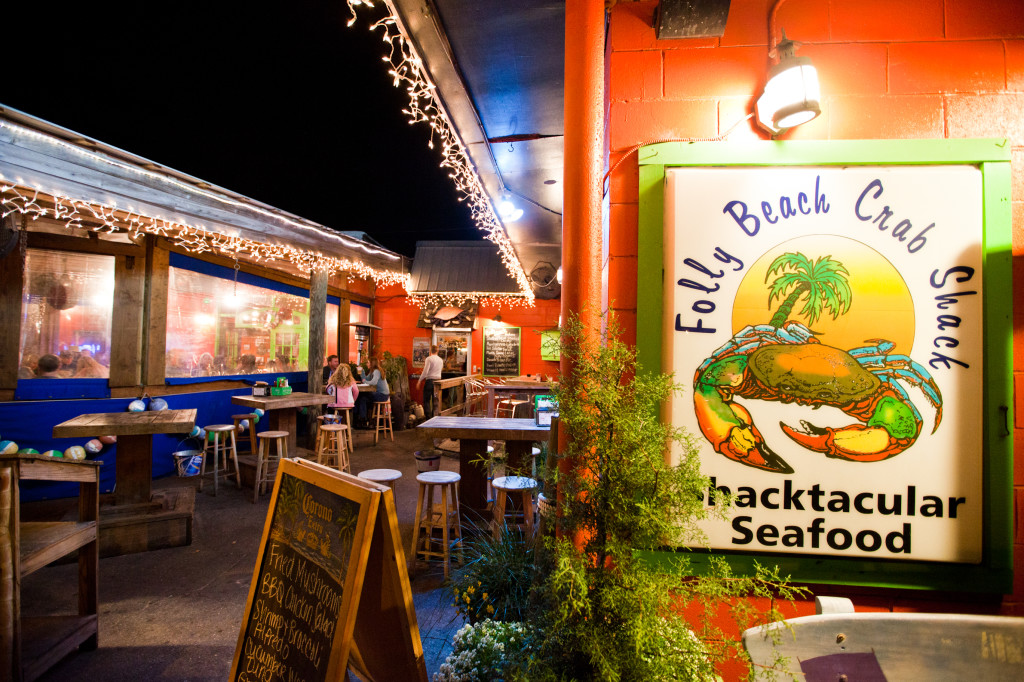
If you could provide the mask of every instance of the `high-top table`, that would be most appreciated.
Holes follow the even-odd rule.
[[[189,434],[195,425],[197,409],[85,414],[53,426],[53,438],[90,438],[106,435],[117,436],[115,474],[114,505],[105,504],[100,510],[100,556],[111,556],[190,544],[195,490],[190,487],[168,488],[154,494],[152,490],[152,435],[157,434]]]
[[[288,453],[290,457],[295,456],[297,444],[296,423],[296,408],[317,405],[327,405],[334,401],[334,396],[327,394],[316,394],[301,392],[294,392],[285,396],[264,396],[238,395],[232,397],[232,403],[249,408],[258,408],[263,409],[268,421],[268,430],[288,431]]]
[[[487,518],[486,499],[486,472],[484,467],[471,461],[487,454],[487,440],[504,440],[507,457],[506,466],[510,469],[521,468],[530,455],[532,443],[549,440],[550,426],[537,426],[533,419],[444,416],[437,416],[426,421],[416,428],[431,438],[447,438],[460,441],[460,478],[459,487],[460,505],[476,511],[483,518]]]
[[[94,437],[108,435],[117,436],[115,504],[120,505],[150,502],[152,490],[152,435],[157,434],[189,434],[195,425],[197,410],[193,408],[170,410],[85,414],[54,426],[52,435],[56,438]]]

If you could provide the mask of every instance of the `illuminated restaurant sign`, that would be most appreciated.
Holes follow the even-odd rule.
[[[1009,296],[1011,282],[990,280],[986,264],[985,175],[977,164],[905,165],[903,164],[666,167],[663,176],[661,366],[686,387],[666,409],[672,423],[695,434],[703,473],[711,479],[703,497],[707,506],[721,505],[728,494],[734,504],[729,518],[704,524],[712,548],[742,552],[977,564],[983,561],[986,539],[986,296]]]

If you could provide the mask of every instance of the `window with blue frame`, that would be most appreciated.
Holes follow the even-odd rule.
[[[115,260],[113,256],[31,248],[26,251],[25,274],[21,311],[19,379],[105,379],[109,375],[111,327],[113,305]]]
[[[251,276],[236,279],[232,269],[193,262],[200,271],[176,266],[173,258],[169,272],[166,353],[166,377],[171,378],[307,371],[309,333],[309,296],[270,287],[275,283]]]

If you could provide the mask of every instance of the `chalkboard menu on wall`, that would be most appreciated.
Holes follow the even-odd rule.
[[[520,340],[521,329],[517,327],[490,326],[483,329],[483,375],[488,376],[520,376]]]
[[[381,501],[391,490],[298,459],[282,461],[270,505],[230,676],[233,681],[342,680],[351,657],[361,671],[367,668],[359,651],[354,642],[359,625],[357,616],[373,540],[382,545],[372,556],[392,556],[395,551],[383,545],[397,541],[397,523],[386,517],[394,516],[393,502],[389,499],[382,506]],[[387,619],[371,609],[364,618],[363,629],[385,628],[400,633],[402,641],[390,645],[391,660],[375,670],[385,676],[402,675],[404,679],[427,679],[415,615],[392,609]],[[397,601],[390,593],[409,592],[407,574],[392,558],[385,566],[380,558],[373,570],[378,593],[367,598],[367,602],[383,601]]]

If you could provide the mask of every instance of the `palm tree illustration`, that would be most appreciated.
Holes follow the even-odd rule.
[[[803,298],[804,304],[799,314],[806,317],[808,328],[826,312],[834,319],[849,311],[852,299],[852,292],[848,280],[849,272],[841,262],[833,260],[831,256],[821,256],[814,262],[802,253],[785,253],[774,260],[766,272],[765,281],[775,274],[780,275],[771,283],[768,304],[769,310],[777,298],[781,303],[769,323],[773,328],[780,328],[785,324],[798,302]]]

